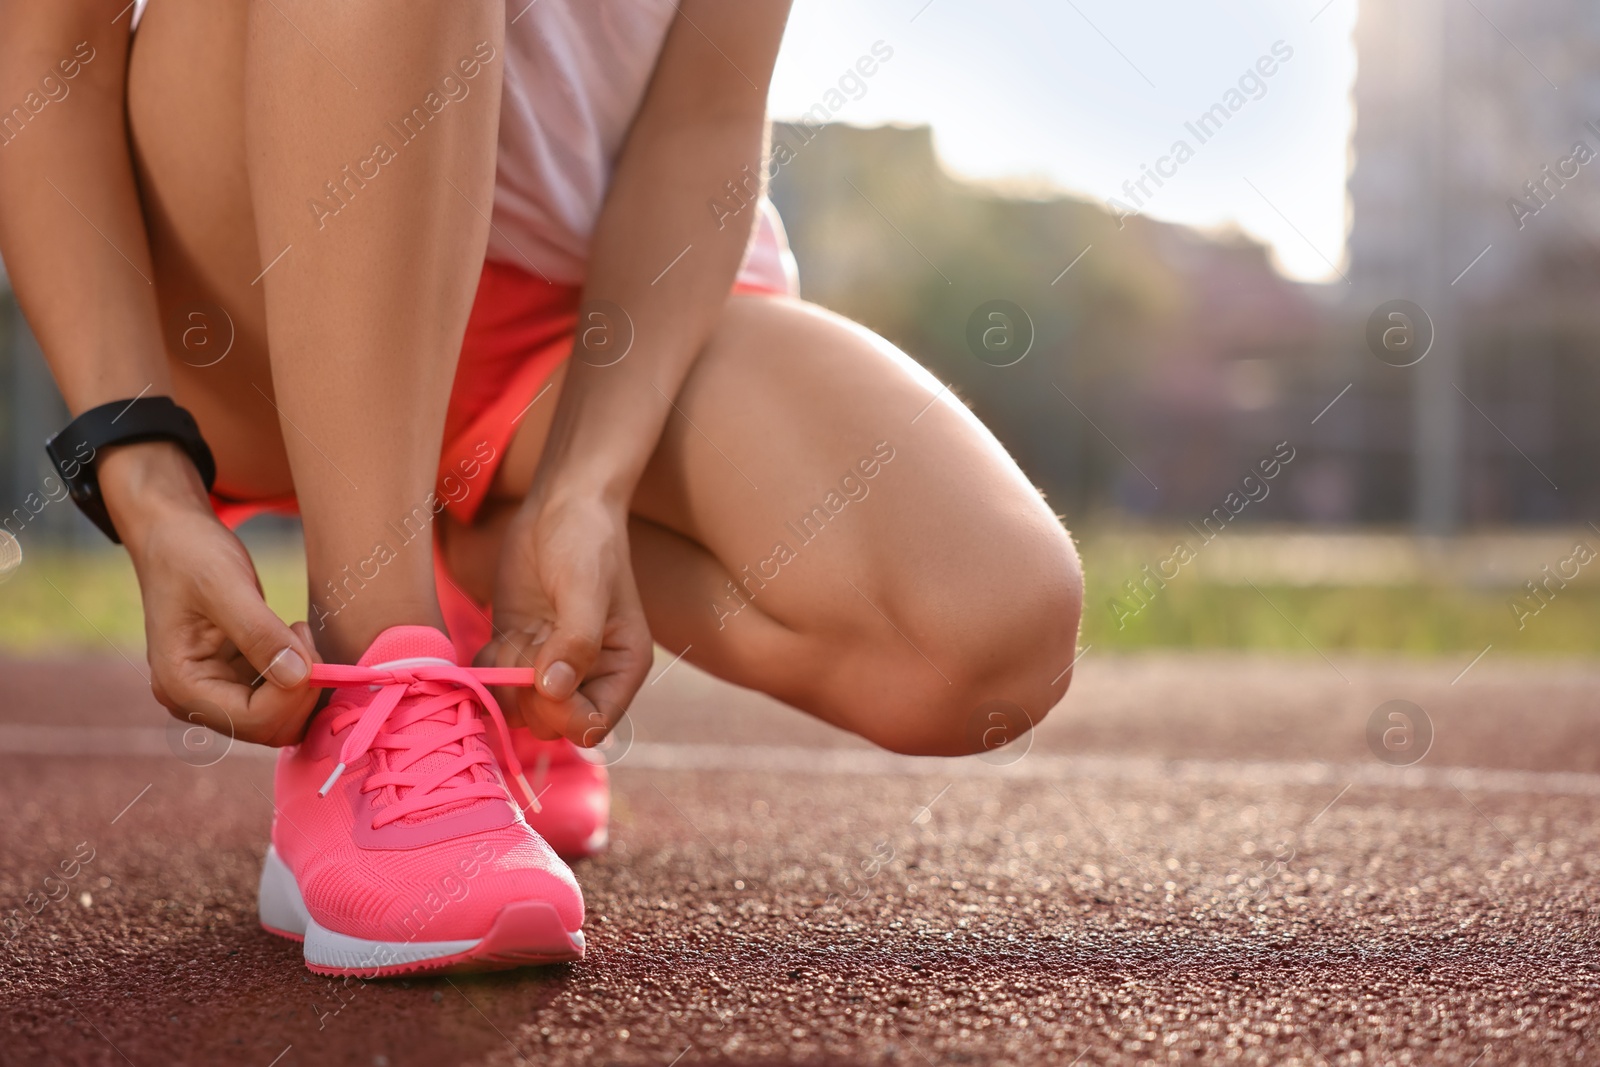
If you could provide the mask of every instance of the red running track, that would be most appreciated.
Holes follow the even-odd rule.
[[[575,966],[465,978],[363,983],[308,975],[295,948],[256,927],[253,894],[270,814],[270,759],[241,746],[202,768],[171,754],[165,720],[134,669],[118,658],[60,664],[0,662],[1,909],[29,916],[26,901],[65,860],[76,876],[7,942],[0,977],[0,1063],[465,1064],[1071,1063],[1536,1064],[1594,1062],[1600,989],[1600,667],[1486,659],[1453,685],[1463,663],[1185,656],[1102,658],[1091,652],[1067,701],[1020,747],[965,761],[899,760],[679,664],[645,692],[634,715],[635,743],[617,763],[614,849],[577,867],[590,907],[588,959]],[[1381,764],[1367,747],[1368,717],[1391,698],[1420,705],[1435,728],[1431,751],[1409,771]]]

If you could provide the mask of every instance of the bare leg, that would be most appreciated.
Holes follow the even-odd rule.
[[[435,0],[399,6],[369,0],[276,0],[252,4],[246,63],[245,126],[252,198],[263,264],[283,256],[264,279],[273,382],[304,523],[313,602],[332,597],[340,608],[327,618],[327,654],[343,659],[358,655],[382,628],[401,623],[442,625],[431,570],[431,536],[413,540],[392,559],[375,556],[375,547],[395,541],[394,525],[418,511],[428,514],[455,365],[486,246],[495,165],[500,75],[499,62],[482,64],[469,95],[433,115],[424,98],[442,99],[441,80],[467,84],[455,65],[483,41],[499,54],[504,5],[494,0]],[[391,125],[422,108],[414,141],[402,142]],[[344,190],[340,206],[325,191],[330,180]],[[314,27],[320,39],[314,49],[300,33]]]
[[[396,537],[412,516],[427,518],[456,358],[481,267],[494,174],[504,10],[502,0],[384,5],[368,0],[337,4],[311,0],[256,0],[243,15],[222,6],[183,0],[155,10],[142,28],[129,92],[164,303],[176,328],[188,300],[215,300],[233,321],[236,349],[217,367],[181,367],[177,386],[219,451],[219,486],[252,495],[295,492],[305,523],[313,628],[324,656],[349,661],[387,626],[404,623],[442,624],[432,580],[430,537]],[[205,59],[193,75],[184,64],[162,63],[188,46]]]
[[[634,501],[633,563],[653,635],[659,642],[719,676],[769,694],[888,747],[911,752],[958,753],[1016,736],[1051,710],[1069,685],[1082,595],[1078,560],[1066,532],[998,444],[958,403],[946,397],[930,406],[938,385],[883,340],[816,308],[764,297],[735,297],[688,381]],[[471,587],[486,588],[466,560],[494,559],[495,517],[478,531],[449,530],[445,544]],[[520,438],[513,450],[539,447]]]

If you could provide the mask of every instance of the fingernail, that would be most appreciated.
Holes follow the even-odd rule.
[[[547,695],[555,699],[566,699],[576,686],[577,679],[574,669],[563,661],[558,661],[547,670],[544,679],[544,685]]]
[[[292,688],[298,686],[307,678],[309,671],[305,661],[291,648],[286,647],[274,657],[267,672],[272,681],[281,688]]]

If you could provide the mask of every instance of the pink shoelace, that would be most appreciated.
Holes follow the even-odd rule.
[[[373,772],[361,786],[364,793],[392,786],[405,791],[398,801],[385,807],[373,818],[374,829],[403,817],[457,801],[502,798],[506,795],[498,780],[480,781],[471,768],[487,766],[493,778],[494,757],[480,747],[466,744],[467,739],[486,733],[484,722],[469,706],[477,703],[495,727],[502,760],[535,812],[541,809],[516,756],[504,714],[486,687],[490,685],[533,685],[536,675],[532,668],[472,668],[444,665],[422,665],[390,669],[316,663],[310,670],[310,683],[326,687],[370,686],[381,690],[365,708],[347,708],[336,715],[331,724],[334,734],[353,723],[355,727],[342,745],[338,764],[318,792],[325,797],[349,765],[376,749],[387,753],[386,769]],[[412,765],[450,745],[459,745],[462,751],[449,762],[422,773]],[[439,728],[417,733],[400,733],[404,728],[434,718]],[[429,697],[401,710],[401,701],[408,696]],[[456,713],[448,725],[441,714],[448,711]]]

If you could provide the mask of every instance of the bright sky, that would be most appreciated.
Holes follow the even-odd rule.
[[[813,107],[879,39],[894,53],[833,119],[864,126],[892,122],[931,124],[943,163],[956,174],[976,178],[1040,178],[1066,191],[1097,199],[1128,199],[1122,188],[1184,139],[1193,151],[1192,159],[1166,162],[1162,188],[1147,182],[1143,212],[1152,217],[1208,228],[1234,225],[1269,244],[1285,274],[1304,280],[1332,279],[1344,253],[1346,169],[1355,56],[1351,40],[1357,0],[860,0],[797,0],[771,90],[774,117],[793,118]],[[1204,144],[1185,127],[1228,93],[1279,40],[1293,52],[1260,87],[1247,86],[1246,101]]]

